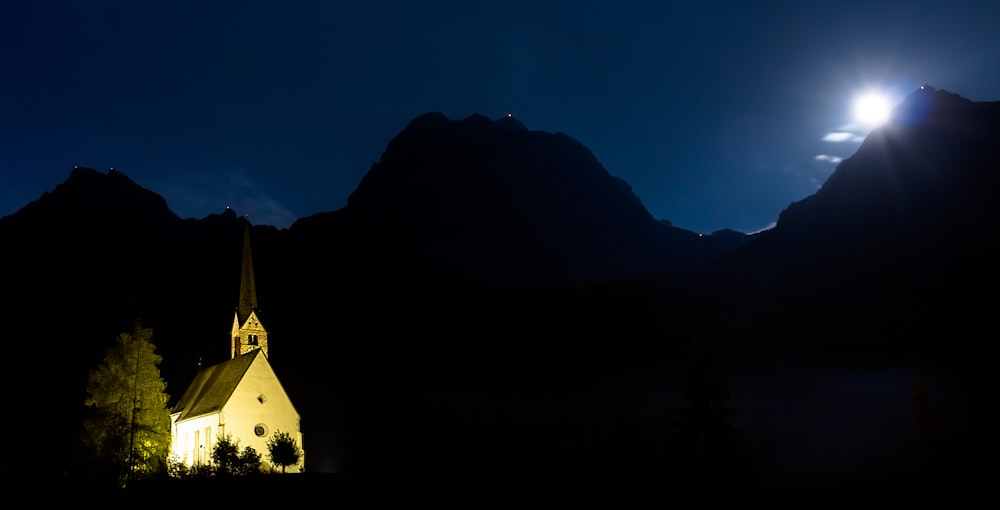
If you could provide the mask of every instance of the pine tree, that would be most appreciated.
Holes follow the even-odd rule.
[[[86,473],[97,481],[106,481],[124,485],[129,481],[164,472],[170,442],[168,396],[165,392],[166,386],[157,367],[163,358],[156,354],[151,329],[145,328],[137,321],[132,331],[120,333],[114,344],[106,350],[103,362],[89,374],[86,386],[87,396],[84,403],[87,411],[80,442],[89,464]]]

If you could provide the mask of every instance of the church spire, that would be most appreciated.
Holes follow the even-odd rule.
[[[268,351],[267,333],[259,319],[259,315],[250,240],[250,226],[249,219],[245,219],[245,221],[241,276],[238,305],[235,313],[232,331],[231,356],[235,358],[259,348],[267,357]]]
[[[241,277],[239,293],[238,310],[238,320],[242,325],[249,317],[251,312],[256,312],[258,307],[250,240],[250,225],[249,220],[245,220]]]

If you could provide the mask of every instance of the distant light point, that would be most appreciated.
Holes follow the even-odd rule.
[[[512,113],[508,113],[507,116],[508,118],[512,118]]]

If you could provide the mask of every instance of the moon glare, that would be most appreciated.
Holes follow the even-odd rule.
[[[876,127],[888,121],[891,113],[891,106],[889,100],[883,95],[878,93],[870,92],[861,95],[855,98],[853,105],[853,116],[856,121],[870,128]]]

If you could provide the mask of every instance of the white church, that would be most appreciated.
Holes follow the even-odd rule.
[[[300,426],[300,417],[268,361],[268,341],[267,332],[259,318],[250,242],[250,230],[249,221],[245,226],[239,302],[233,321],[231,340],[231,360],[200,369],[171,412],[171,457],[189,467],[212,463],[212,449],[218,437],[230,436],[241,450],[250,445],[259,453],[265,467],[270,468],[266,441],[277,431],[290,434],[304,451]],[[292,473],[304,471],[304,452],[297,466],[287,466],[285,472]]]

